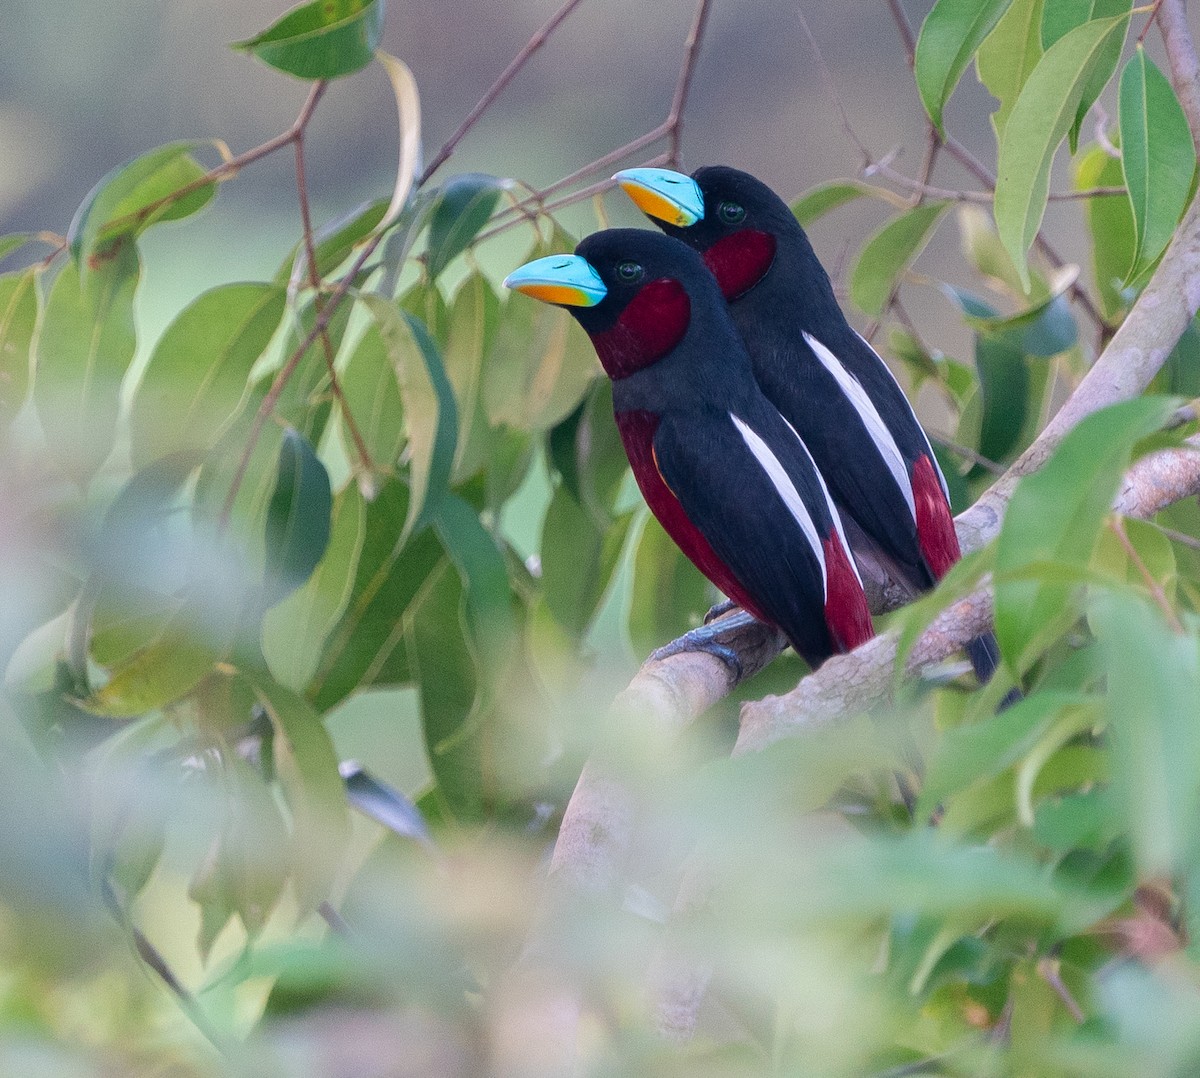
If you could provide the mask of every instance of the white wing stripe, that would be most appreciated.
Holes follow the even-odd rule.
[[[848,372],[832,352],[811,334],[806,332],[802,335],[821,363],[834,377],[842,391],[855,408],[905,499],[909,509],[915,518],[915,502],[907,466],[894,439],[872,401],[856,378]]]
[[[877,359],[882,368],[896,385],[901,397],[909,407],[909,411],[917,428],[920,432],[948,503],[950,499],[948,485],[928,437],[916,416],[915,412],[891,370],[879,355],[860,333],[854,331],[864,345]]]
[[[819,484],[832,520],[852,568],[861,586],[863,582],[854,559],[850,554],[851,548],[843,529],[843,522],[830,494],[822,474],[811,456],[807,446],[791,424],[786,418],[781,416],[796,440],[808,461]]]
[[[796,521],[813,551],[820,565],[822,577],[823,595],[827,592],[825,559],[821,543],[814,523],[799,493],[786,470],[761,437],[737,416],[730,412],[730,417],[745,443],[766,474],[790,513]]]

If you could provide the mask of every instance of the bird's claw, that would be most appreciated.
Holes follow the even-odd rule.
[[[660,661],[675,655],[688,652],[702,652],[712,655],[724,663],[732,675],[735,682],[741,680],[744,672],[740,658],[732,648],[719,642],[717,635],[727,627],[717,627],[706,624],[684,634],[670,643],[653,651],[649,657],[650,661]]]
[[[711,607],[704,616],[702,624],[707,625],[718,618],[738,608],[738,604],[729,598]]]

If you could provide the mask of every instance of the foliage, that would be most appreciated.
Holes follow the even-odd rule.
[[[1200,1056],[1193,946],[1199,869],[1200,565],[1185,534],[1200,525],[1194,505],[1170,511],[1170,527],[1113,518],[1108,508],[1123,471],[1173,410],[1170,397],[1145,397],[1091,417],[1017,491],[994,555],[997,637],[1026,698],[1000,716],[965,684],[908,685],[893,708],[736,760],[716,720],[667,747],[606,709],[630,665],[614,642],[613,618],[641,654],[698,622],[713,595],[635,498],[591,346],[565,313],[498,290],[473,262],[482,234],[514,222],[512,182],[469,172],[434,183],[416,172],[416,89],[400,60],[378,56],[396,87],[404,150],[392,208],[379,199],[301,234],[274,279],[219,286],[188,303],[137,366],[134,314],[144,230],[204,209],[246,161],[203,168],[193,141],[155,148],[101,180],[50,257],[34,260],[31,236],[0,237],[0,388],[6,522],[0,559],[3,765],[1,1058],[6,1073],[351,1073],[325,1061],[352,1052],[365,1073],[489,1071],[505,1043],[536,1069],[541,1036],[523,1033],[559,991],[598,1003],[587,1072],[869,1074],[936,1058],[940,1074],[1187,1074]],[[934,125],[971,60],[999,102],[994,216],[968,201],[911,199],[858,179],[830,182],[794,204],[805,224],[868,197],[893,211],[868,238],[848,282],[860,314],[887,320],[892,351],[914,387],[936,395],[953,431],[946,470],[957,499],[973,498],[1024,449],[1121,320],[1177,226],[1194,186],[1195,155],[1180,103],[1140,43],[1127,50],[1130,4],[938,1],[916,45],[915,85]],[[584,759],[594,750],[631,788],[653,838],[622,907],[549,893],[543,857]],[[302,5],[238,48],[303,80],[337,78],[372,62],[382,26],[383,1]],[[420,719],[406,745],[426,779],[398,791],[339,761],[328,727],[371,691],[416,701]],[[1106,187],[1083,207],[1099,306],[1080,307],[1078,272],[1032,255],[1061,144],[1074,151],[1079,188]],[[662,948],[714,971],[700,1036],[681,1048],[654,1037],[646,958]],[[943,354],[894,317],[897,292],[934,284],[953,301],[974,341],[974,364]],[[973,278],[939,284],[909,273],[934,231],[956,226]],[[156,933],[186,924],[192,943],[168,948],[189,989],[175,1001],[139,975]],[[708,901],[665,927],[685,854],[698,848],[715,887]],[[519,551],[505,521],[533,488],[546,502],[537,551]],[[1156,389],[1195,395],[1196,330],[1185,336]],[[1119,90],[1119,128],[1086,143],[1084,116],[1110,83]],[[549,215],[532,213],[531,258],[575,243]],[[548,974],[531,986],[512,967],[533,931]]]

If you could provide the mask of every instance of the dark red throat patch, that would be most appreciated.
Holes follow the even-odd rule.
[[[927,563],[935,578],[940,580],[962,556],[951,512],[934,465],[927,455],[921,455],[913,465],[911,479],[919,544]]]
[[[610,378],[617,380],[653,364],[677,345],[687,331],[690,318],[690,300],[682,284],[670,278],[662,278],[644,285],[625,308],[614,325],[606,331],[592,335],[592,340],[603,367]]]
[[[850,558],[835,528],[822,544],[826,568],[826,591],[825,614],[826,623],[835,643],[841,651],[849,651],[872,638],[874,631],[865,594],[851,563]]]
[[[776,250],[776,238],[768,233],[752,229],[744,229],[721,238],[703,253],[704,261],[719,284],[726,299],[732,301],[746,292],[761,280],[773,262]]]

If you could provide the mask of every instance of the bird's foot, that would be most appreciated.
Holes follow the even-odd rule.
[[[675,655],[688,652],[702,652],[712,655],[724,663],[730,672],[735,682],[740,681],[744,672],[740,658],[733,649],[719,641],[719,634],[728,631],[728,626],[707,624],[689,631],[668,644],[655,650],[648,658],[652,661],[660,661]]]

